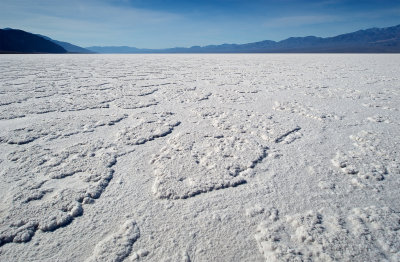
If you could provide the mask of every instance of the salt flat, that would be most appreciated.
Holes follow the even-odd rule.
[[[276,55],[264,54],[204,55],[0,55],[0,62],[0,182],[0,261],[400,261],[400,55],[282,54]]]

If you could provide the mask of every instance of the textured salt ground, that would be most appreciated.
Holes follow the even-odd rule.
[[[7,103],[2,103],[1,144],[0,163],[2,167],[0,189],[2,200],[0,204],[1,260],[12,261],[267,261],[307,260],[314,261],[345,260],[362,261],[366,259],[394,261],[399,260],[399,163],[396,157],[399,149],[399,55],[253,55],[67,56],[14,56],[2,60],[1,97],[7,97]],[[78,153],[80,157],[64,158],[62,171],[28,159],[40,159],[36,148],[48,148],[47,157],[64,152],[94,152],[94,155]],[[40,229],[41,221],[54,217],[55,221],[61,221],[71,202],[80,204],[83,212],[49,231]],[[30,108],[48,99],[29,97],[26,104],[13,102],[32,88],[43,95],[53,96],[58,103],[49,107]],[[33,181],[46,181],[37,189],[52,190],[41,197],[23,204],[16,195],[35,193],[29,187]],[[113,175],[95,197],[91,195],[103,173],[109,169]],[[227,187],[217,178],[222,175],[227,179],[240,179],[246,182]],[[156,182],[167,178],[172,181],[193,181],[183,187],[173,182],[160,188]],[[198,168],[181,168],[197,161],[203,166],[209,166],[208,172],[197,172]],[[83,95],[88,101],[62,101],[61,97]],[[65,171],[74,171],[77,165],[86,170],[76,175],[64,176]],[[121,106],[118,101],[122,96],[130,105],[143,104],[147,107]],[[31,239],[26,238],[27,223],[33,223]],[[102,155],[115,154],[111,166]],[[12,160],[18,152],[23,152],[22,162]],[[67,189],[73,192],[60,199],[59,192]],[[81,191],[85,197],[80,201],[73,197]],[[17,112],[25,117],[15,118],[10,112]],[[224,143],[209,143],[215,139]],[[9,141],[27,141],[20,144]]]

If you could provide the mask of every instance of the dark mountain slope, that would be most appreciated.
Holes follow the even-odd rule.
[[[0,29],[0,53],[67,53],[67,51],[62,47],[50,41],[36,35],[21,30],[9,29]]]

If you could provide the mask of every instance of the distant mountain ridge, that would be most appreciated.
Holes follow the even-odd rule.
[[[189,48],[179,47],[163,49],[142,49],[126,46],[95,46],[84,48],[65,42],[54,40],[46,36],[34,34],[20,30],[8,28],[0,29],[0,53],[120,53],[124,54],[133,53],[400,53],[400,25],[382,28],[372,28],[325,38],[313,36],[299,37],[291,37],[281,41],[276,41],[266,40],[257,42],[242,44],[229,44],[201,46],[193,46]]]
[[[145,50],[151,51],[153,49],[141,49],[133,47],[125,46],[94,46],[90,47],[86,47],[86,49],[97,53],[139,53],[144,51]]]
[[[37,35],[54,43],[62,47],[69,53],[96,53],[92,51],[70,43],[56,40],[52,39],[49,37],[38,34]]]
[[[129,47],[125,46],[121,47],[98,47],[100,46],[87,47],[86,49],[99,53],[400,53],[400,25],[383,28],[372,28],[325,38],[313,36],[301,37],[292,37],[278,42],[269,40],[244,44],[233,44],[211,45],[201,47],[199,46],[193,46],[189,48],[180,47],[164,49],[140,49],[133,47]]]

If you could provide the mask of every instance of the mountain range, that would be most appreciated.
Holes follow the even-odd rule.
[[[278,42],[269,40],[244,44],[229,44],[201,46],[193,46],[189,48],[180,47],[165,49],[140,49],[126,46],[116,47],[109,46],[105,47],[93,46],[86,49],[99,53],[400,53],[400,25],[391,27],[383,28],[373,28],[340,35],[337,36],[324,38],[312,36],[302,37],[292,37]]]
[[[400,25],[382,28],[373,28],[326,38],[313,36],[301,37],[293,37],[280,41],[274,41],[268,40],[244,44],[230,44],[199,46],[193,46],[189,48],[179,47],[163,49],[142,49],[126,46],[95,46],[83,48],[69,43],[51,39],[46,36],[29,33],[21,30],[7,28],[5,29],[0,29],[0,53],[126,53],[229,53],[400,53]]]

